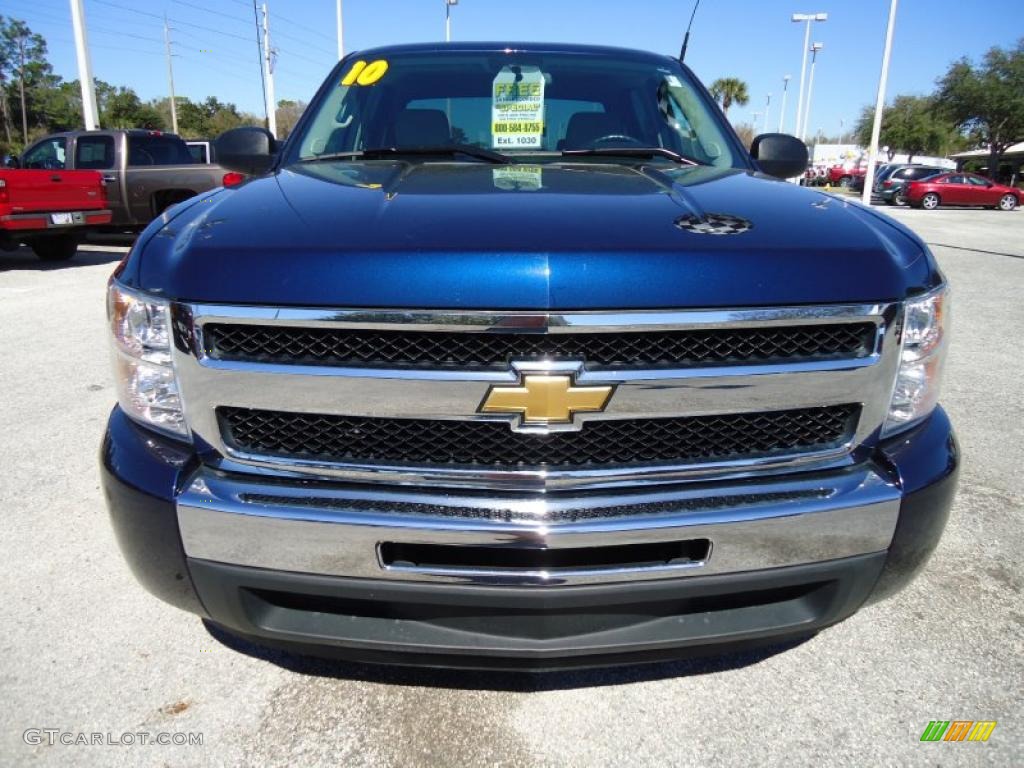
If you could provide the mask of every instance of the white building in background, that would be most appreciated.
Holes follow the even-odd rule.
[[[865,148],[855,144],[816,144],[813,148],[811,162],[814,167],[827,168],[840,165],[848,169],[856,168],[866,164],[868,154]],[[956,161],[951,159],[924,155],[913,155],[912,163],[954,169],[956,168]],[[879,154],[879,162],[903,163],[910,162],[906,153],[896,153],[890,161],[884,147]]]
[[[1015,186],[1024,176],[1024,141],[1010,146],[1002,153],[1000,161],[1000,175],[1004,181]],[[976,161],[987,170],[990,151],[986,148],[953,154],[951,158],[958,164],[958,168],[962,168],[968,161]]]

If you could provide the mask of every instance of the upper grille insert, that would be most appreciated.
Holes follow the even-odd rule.
[[[249,453],[350,464],[402,464],[518,470],[527,467],[590,467],[640,465],[668,462],[683,463],[757,456],[785,455],[840,446],[853,434],[860,408],[854,404],[758,413],[647,419],[601,420],[586,422],[580,431],[537,434],[511,432],[508,423],[497,421],[455,421],[342,416],[224,407],[218,409],[225,441],[230,446]]]
[[[687,330],[574,333],[449,332],[296,327],[292,326],[213,323],[204,325],[204,348],[213,359],[297,365],[402,367],[506,368],[511,360],[550,359],[584,359],[590,367],[646,367],[743,364],[859,358],[873,353],[876,329],[874,323],[852,323]]]

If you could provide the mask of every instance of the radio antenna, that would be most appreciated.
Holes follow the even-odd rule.
[[[683,62],[687,51],[690,34],[695,15],[700,4],[700,0],[696,0],[691,15],[686,31],[680,54],[680,62]]]

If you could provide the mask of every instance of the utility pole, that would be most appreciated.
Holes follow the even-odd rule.
[[[276,105],[273,76],[274,62],[276,54],[271,45],[269,29],[269,17],[268,6],[265,2],[262,6],[263,18],[264,48],[264,66],[266,81],[266,92],[268,125],[270,133],[276,138],[277,133],[276,112]]]
[[[23,145],[27,148],[27,118],[25,92],[25,53],[24,49],[25,35],[24,27],[18,39],[20,58],[20,97],[23,135]]]
[[[86,130],[93,130],[99,127],[98,113],[87,38],[84,10],[82,4],[82,0],[69,0],[70,4],[76,48],[76,58],[82,96],[83,119]]]
[[[769,93],[767,93],[765,109],[764,116],[764,120],[762,128],[762,133],[767,133],[769,111],[772,95],[770,91]]]
[[[344,56],[343,25],[342,0],[336,0],[336,17],[337,37],[338,57],[340,61]]]
[[[807,92],[806,106],[802,124],[801,130],[798,136],[801,140],[805,139],[808,128],[812,93],[813,89],[815,67],[817,54],[823,49],[823,43],[816,42],[811,46],[812,56]]]
[[[870,205],[873,184],[875,172],[875,164],[881,127],[891,50],[898,0],[890,0],[890,6],[881,71],[876,101],[868,160],[862,197],[862,202],[866,205]]]
[[[784,133],[784,125],[786,105],[786,101],[788,89],[788,84],[792,76],[788,74],[784,76],[784,84],[780,111],[778,133]]]
[[[164,20],[164,37],[167,63],[169,86],[170,104],[172,123],[172,129],[173,133],[178,134],[178,123],[176,107],[176,100],[174,87],[171,46],[170,31],[165,13]]]

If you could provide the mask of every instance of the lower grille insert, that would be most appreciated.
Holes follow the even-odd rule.
[[[473,546],[382,542],[379,551],[381,563],[384,567],[426,570],[467,570],[549,572],[568,570],[586,570],[652,568],[703,564],[710,556],[711,544],[707,538],[680,541],[570,548],[539,548],[504,546]]]
[[[861,407],[849,404],[757,413],[649,419],[604,420],[585,422],[581,431],[534,434],[513,433],[507,423],[495,421],[457,421],[340,416],[228,407],[217,408],[226,445],[244,453],[346,464],[374,464],[480,468],[516,470],[531,467],[579,468],[674,463],[794,454],[840,447],[852,437]]]

